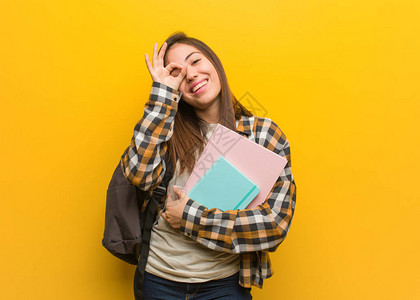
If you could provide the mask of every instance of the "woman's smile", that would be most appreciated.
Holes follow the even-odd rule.
[[[206,86],[207,86],[208,80],[207,81],[206,79],[194,84],[193,84],[190,90],[193,94],[198,94],[205,90]]]

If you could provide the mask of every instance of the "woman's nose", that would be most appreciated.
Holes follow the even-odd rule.
[[[194,68],[187,67],[187,69],[186,76],[188,81],[192,81],[197,77],[197,73]]]

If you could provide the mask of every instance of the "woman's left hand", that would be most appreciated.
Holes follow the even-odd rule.
[[[161,216],[169,223],[171,227],[176,228],[180,228],[184,209],[187,202],[190,198],[178,188],[174,187],[173,190],[175,194],[178,198],[177,200],[173,200],[172,196],[168,192],[166,203],[166,207],[165,212]]]

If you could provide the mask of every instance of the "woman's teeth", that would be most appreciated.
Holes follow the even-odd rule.
[[[204,81],[198,84],[194,87],[192,91],[193,93],[197,91],[198,89],[206,84],[207,84],[207,80]]]

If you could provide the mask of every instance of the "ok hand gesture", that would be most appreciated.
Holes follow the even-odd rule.
[[[177,91],[179,87],[186,74],[186,69],[181,65],[174,63],[169,63],[165,68],[163,59],[167,46],[166,41],[162,46],[162,48],[158,54],[158,44],[156,43],[154,44],[153,57],[153,66],[151,65],[147,52],[145,55],[146,64],[150,74],[154,82],[155,81],[166,85]],[[170,74],[173,69],[180,69],[180,72],[174,72],[178,76],[174,76]]]

